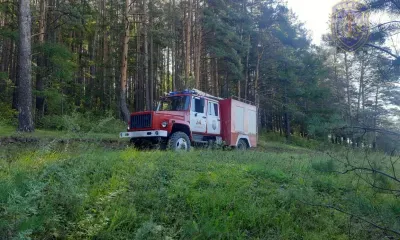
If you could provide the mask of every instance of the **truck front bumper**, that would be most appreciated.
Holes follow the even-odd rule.
[[[166,137],[168,136],[168,132],[164,130],[154,130],[150,131],[144,131],[126,132],[121,132],[120,134],[120,138],[145,138],[162,137]]]

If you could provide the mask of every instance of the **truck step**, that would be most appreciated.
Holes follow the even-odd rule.
[[[198,141],[194,140],[195,143],[199,143],[206,144],[209,142],[207,141]]]
[[[194,142],[200,142],[205,141],[203,139],[203,135],[193,134],[192,137]]]

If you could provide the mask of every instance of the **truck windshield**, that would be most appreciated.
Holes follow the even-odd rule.
[[[163,98],[159,103],[157,111],[185,111],[189,109],[190,99],[190,97],[188,96],[173,96],[171,97]]]

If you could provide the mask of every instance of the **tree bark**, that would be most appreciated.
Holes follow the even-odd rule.
[[[9,74],[12,81],[15,87],[13,91],[13,95],[12,106],[13,109],[18,110],[18,93],[19,89],[18,88],[19,84],[18,69],[19,56],[17,48],[18,48],[17,43],[13,43],[15,42],[13,40],[11,46],[11,51],[10,56],[14,56],[11,61],[10,66]]]
[[[185,61],[185,82],[187,86],[191,71],[191,39],[192,11],[192,0],[188,0],[187,14],[186,27],[186,42]]]
[[[171,91],[170,74],[170,49],[168,46],[167,50],[167,54],[166,69],[166,83],[165,88],[166,92],[167,92]]]
[[[375,99],[374,110],[373,128],[376,129],[377,129],[377,125],[378,111],[378,103],[379,91],[380,89],[378,84],[376,87]],[[377,147],[377,131],[375,131],[374,134],[373,147],[373,149],[376,149]]]
[[[348,62],[348,57],[347,52],[344,53],[345,59],[345,68],[346,86],[347,95],[348,113],[349,122],[352,126],[351,106],[351,101],[350,84],[350,78]]]
[[[171,56],[172,64],[172,91],[173,91],[177,90],[176,79],[176,66],[177,68],[176,59],[176,25],[175,18],[173,18],[172,28],[172,52]],[[172,0],[172,16],[175,16],[175,0]]]
[[[31,75],[31,21],[30,0],[20,0],[19,3],[19,60],[18,69],[19,75],[18,98],[18,105],[19,115],[18,119],[19,121],[18,130],[24,132],[30,132],[34,131],[33,121],[32,116],[32,89],[31,84],[32,80]]]
[[[43,70],[45,64],[44,61],[44,57],[43,53],[38,54],[37,63],[38,68],[36,76],[36,89],[38,93],[36,97],[36,107],[38,115],[39,118],[43,117],[44,113],[44,107],[45,99],[43,95],[44,87],[44,77]],[[46,5],[46,0],[41,0],[40,3],[40,9],[39,30],[39,36],[38,43],[41,47],[44,43],[45,35],[45,27]]]
[[[150,86],[149,72],[149,64],[148,37],[148,1],[144,0],[144,21],[143,25],[144,39],[144,78],[146,86],[146,110],[151,110],[151,91],[152,93]]]
[[[290,122],[289,115],[287,107],[288,102],[287,99],[287,88],[285,84],[284,101],[284,109],[283,107],[284,114],[284,118],[285,136],[286,140],[289,144],[290,140],[290,130],[291,132],[290,126]]]
[[[141,64],[142,58],[140,51],[141,49],[141,34],[140,36],[141,30],[139,23],[137,26],[137,31],[138,33],[136,37],[136,74],[135,72],[136,78],[136,84],[137,82],[135,89],[135,110],[138,111],[144,105],[143,102],[143,92],[142,85],[143,87],[142,75],[140,74],[142,66]]]
[[[109,78],[108,77],[109,55],[109,47],[108,43],[109,31],[106,27],[105,19],[106,19],[106,11],[105,1],[107,0],[102,0],[103,18],[103,55],[102,80],[102,95],[103,111],[104,111],[110,107],[108,103],[110,100],[110,96],[105,92],[108,88],[108,82]]]
[[[249,70],[248,72],[249,66],[249,58],[250,52],[250,48],[251,47],[247,48],[246,58],[245,75],[245,80],[244,95],[244,99],[247,100],[248,98],[248,91],[249,75]],[[250,34],[248,37],[248,41],[250,44]]]
[[[40,0],[40,11],[39,28],[39,43],[43,43],[45,38],[45,32],[46,8],[46,0]]]
[[[256,69],[256,73],[254,87],[255,103],[258,110],[260,109],[259,89],[259,75],[261,59],[262,59],[264,52],[265,48],[264,46],[261,50],[261,52],[258,52],[258,55]],[[261,128],[260,127],[260,114],[257,114],[257,129]]]
[[[364,92],[363,94],[364,89],[364,85],[365,63],[364,56],[362,56],[361,59],[361,69],[359,85],[358,99],[357,104],[357,122],[359,123],[360,112],[361,104],[361,100],[364,101],[364,96],[363,98]],[[364,105],[364,102],[363,103]]]
[[[195,23],[196,29],[196,36],[195,55],[195,76],[196,88],[199,89],[201,88],[200,83],[200,76],[201,62],[202,42],[202,32],[200,18],[201,14],[200,5],[200,1],[198,0],[196,2],[196,25]]]
[[[127,81],[127,72],[128,54],[129,32],[130,34],[129,28],[128,13],[130,0],[126,0],[125,3],[125,15],[124,13],[125,30],[123,39],[122,54],[121,68],[120,91],[120,111],[122,119],[127,123],[128,123],[129,119],[129,111],[126,103]]]
[[[148,110],[152,110],[153,108],[154,94],[155,77],[154,70],[154,42],[152,30],[153,28],[153,17],[151,16],[153,11],[153,5],[151,1],[149,2],[150,6],[150,10],[148,15],[149,19],[149,25],[150,37],[149,41],[150,49],[149,58],[150,62],[149,79],[149,86],[150,96]]]
[[[218,59],[216,58],[214,58],[215,63],[214,67],[215,75],[214,80],[213,95],[215,96],[219,96],[219,83],[218,66]]]

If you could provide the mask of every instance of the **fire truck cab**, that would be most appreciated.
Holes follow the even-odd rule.
[[[243,150],[257,145],[257,110],[255,106],[232,98],[224,99],[210,95],[198,90],[194,89],[177,92],[172,92],[161,98],[155,111],[136,112],[131,114],[127,132],[120,132],[120,138],[130,138],[132,143],[139,147],[148,144],[157,145],[174,150],[190,150],[191,146],[196,143],[205,144],[219,144],[238,148]]]

